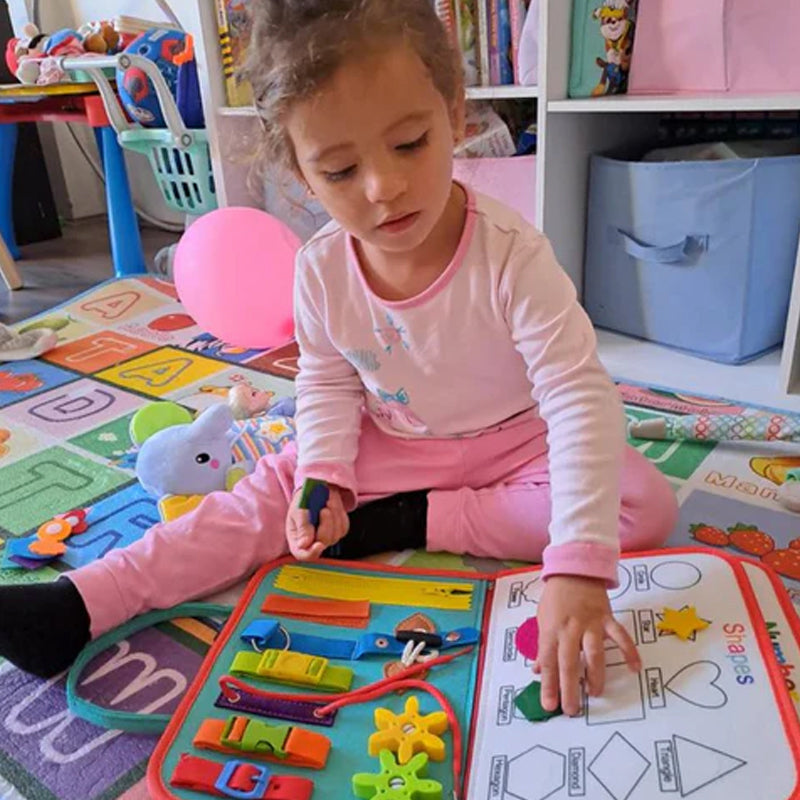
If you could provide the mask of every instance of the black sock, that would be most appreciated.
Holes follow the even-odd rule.
[[[90,626],[89,615],[79,592],[70,580],[63,577],[51,583],[0,586],[0,655],[22,670],[44,678],[48,678],[68,668],[90,639]]]
[[[334,546],[326,550],[324,555],[331,558],[354,559],[382,552],[425,547],[428,503],[427,498],[428,490],[421,490],[393,495],[368,503],[349,513],[350,526],[348,534]]]

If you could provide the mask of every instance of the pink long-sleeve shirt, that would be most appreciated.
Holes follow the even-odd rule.
[[[371,290],[361,270],[352,238],[333,222],[302,247],[297,260],[295,308],[296,333],[300,351],[300,372],[296,381],[299,458],[297,484],[312,476],[347,489],[346,506],[354,507],[358,492],[354,468],[364,405],[376,424],[392,435],[404,437],[469,437],[532,408],[547,428],[551,482],[550,546],[545,553],[559,562],[558,571],[574,574],[597,573],[583,562],[604,551],[610,565],[617,557],[620,482],[624,437],[624,417],[617,389],[597,359],[595,331],[576,298],[574,286],[557,262],[547,239],[517,214],[491,198],[468,193],[466,222],[456,253],[442,275],[423,293],[403,301],[384,301]]]

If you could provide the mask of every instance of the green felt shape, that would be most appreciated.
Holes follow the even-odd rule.
[[[443,788],[438,781],[423,778],[427,771],[428,757],[426,753],[418,753],[404,765],[398,765],[394,754],[387,750],[380,750],[379,757],[381,770],[378,774],[360,773],[353,776],[352,780],[354,795],[359,798],[386,800],[442,800]]]
[[[533,681],[521,692],[516,696],[514,701],[516,706],[526,719],[533,722],[544,721],[556,716],[562,715],[564,713],[559,706],[555,711],[547,711],[542,707],[541,698],[541,683],[538,681]]]
[[[193,414],[184,407],[170,401],[158,401],[150,404],[138,410],[131,419],[129,431],[132,442],[137,445],[141,445],[150,437],[157,432],[165,428],[180,424],[190,424],[193,420]]]

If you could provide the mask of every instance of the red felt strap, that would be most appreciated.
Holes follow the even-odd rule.
[[[314,785],[312,780],[296,776],[272,775],[266,767],[233,758],[224,764],[220,764],[201,757],[183,753],[180,757],[170,781],[174,787],[204,792],[219,797],[251,797],[255,800],[310,800]],[[225,783],[228,793],[217,785],[226,768],[229,764],[234,764]],[[252,792],[260,782],[264,783],[263,791],[253,796]]]

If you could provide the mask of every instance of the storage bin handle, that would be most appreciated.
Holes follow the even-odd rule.
[[[708,238],[704,236],[686,236],[682,241],[672,245],[664,246],[650,245],[638,241],[621,229],[616,230],[621,237],[626,251],[632,258],[657,263],[673,264],[683,262],[693,245],[704,249]]]

